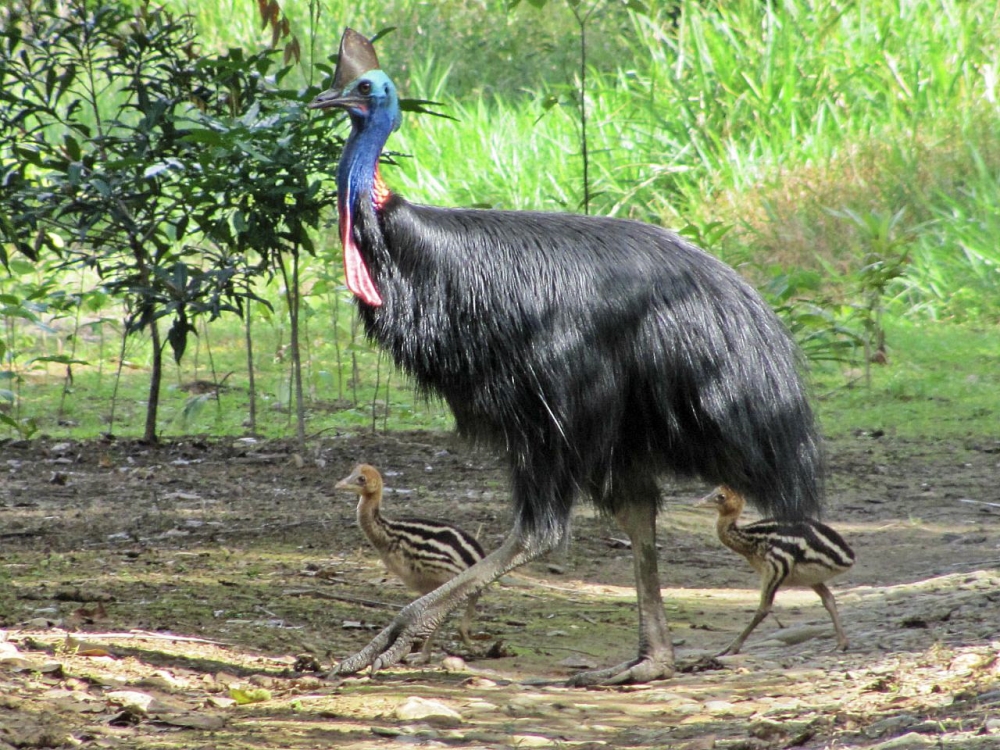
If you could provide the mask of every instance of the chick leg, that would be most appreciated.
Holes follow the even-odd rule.
[[[476,596],[490,583],[511,570],[544,554],[559,540],[550,536],[531,536],[515,530],[507,538],[502,546],[440,587],[407,605],[384,630],[359,652],[342,660],[331,672],[329,676],[352,674],[370,666],[372,673],[398,662],[408,653],[412,644],[421,637],[429,637],[452,610],[471,597]]]
[[[833,594],[824,583],[818,583],[811,588],[819,595],[833,622],[837,638],[838,650],[848,650],[849,642],[840,620]]]
[[[751,633],[767,616],[771,611],[776,593],[783,579],[775,568],[765,582],[762,588],[760,604],[748,626],[721,652],[716,656],[722,656],[728,654],[738,654],[745,640]]]
[[[672,677],[674,670],[674,657],[672,641],[664,610],[658,573],[655,533],[656,507],[655,502],[626,505],[614,516],[631,541],[639,615],[639,650],[635,659],[606,669],[582,672],[569,679],[570,686],[583,686],[603,684],[640,683]]]

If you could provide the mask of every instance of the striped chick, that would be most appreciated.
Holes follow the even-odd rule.
[[[358,495],[357,518],[359,525],[389,571],[396,575],[412,590],[421,595],[429,593],[486,556],[484,550],[474,537],[456,526],[443,521],[416,518],[390,519],[381,514],[383,483],[380,473],[371,465],[359,464],[350,475],[335,484],[337,489],[354,492]],[[465,646],[472,646],[468,631],[478,598],[477,594],[470,598],[459,631]],[[429,656],[431,642],[437,628],[425,640],[420,654],[426,660]]]
[[[744,497],[723,485],[701,500],[698,505],[715,507],[718,511],[717,532],[723,544],[744,557],[762,577],[761,602],[749,625],[720,655],[738,653],[747,637],[770,613],[777,590],[782,586],[811,587],[820,597],[833,622],[839,650],[847,650],[848,640],[840,621],[833,594],[825,582],[847,570],[856,562],[854,552],[836,531],[824,524],[811,520],[789,522],[767,519],[739,527],[737,523],[744,506]]]

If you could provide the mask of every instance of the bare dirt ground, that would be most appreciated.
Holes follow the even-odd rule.
[[[616,663],[635,654],[636,626],[630,554],[613,523],[579,507],[568,554],[530,565],[491,587],[479,604],[476,650],[465,649],[449,630],[437,643],[452,655],[427,665],[327,681],[319,671],[362,646],[411,596],[385,573],[354,524],[352,499],[333,494],[332,485],[362,459],[382,468],[388,487],[385,515],[420,515],[452,519],[495,548],[508,526],[505,478],[498,461],[444,434],[324,437],[300,455],[290,444],[247,440],[175,442],[161,446],[40,441],[0,445],[0,748],[176,748],[451,747],[722,748],[1000,748],[1000,441],[907,441],[864,434],[830,443],[827,521],[841,531],[858,553],[858,564],[832,585],[852,644],[847,653],[833,652],[832,627],[817,597],[810,591],[779,591],[776,614],[757,629],[738,656],[724,657],[716,669],[684,672],[650,685],[588,690],[568,689],[560,683],[577,669]],[[757,601],[757,580],[748,566],[716,541],[713,513],[689,507],[709,486],[671,483],[659,522],[662,585],[681,668],[723,648],[749,619]]]

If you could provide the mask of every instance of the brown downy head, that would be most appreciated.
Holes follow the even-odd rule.
[[[366,464],[358,464],[350,475],[341,480],[335,485],[336,489],[351,491],[363,497],[376,497],[380,495],[383,486],[381,475],[373,466]]]
[[[695,507],[710,507],[714,508],[719,512],[720,516],[737,516],[742,512],[745,502],[741,494],[736,492],[727,486],[723,485],[716,488],[710,493],[695,503]]]

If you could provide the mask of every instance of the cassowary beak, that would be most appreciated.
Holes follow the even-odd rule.
[[[367,101],[359,96],[348,94],[341,90],[331,88],[318,95],[308,104],[308,108],[313,109],[323,109],[338,108],[342,109],[361,108],[367,106]]]

